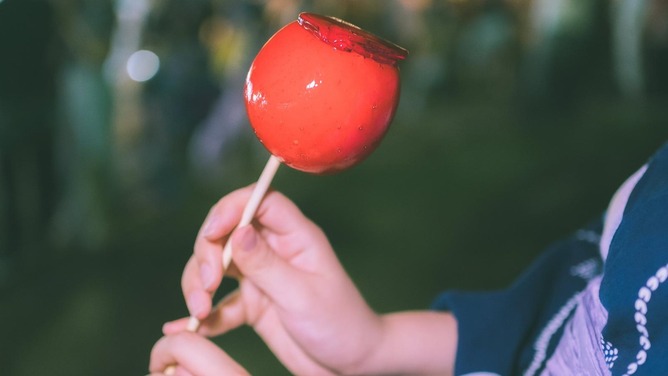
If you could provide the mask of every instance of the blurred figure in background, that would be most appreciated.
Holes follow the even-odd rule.
[[[58,59],[53,50],[55,39],[52,33],[55,24],[53,10],[48,3],[33,1],[7,1],[0,5],[0,95],[0,286],[5,282],[15,263],[22,261],[35,261],[42,256],[43,249],[47,244],[41,234],[47,233],[58,195],[55,172],[56,104]],[[28,27],[27,19],[31,20]]]
[[[113,201],[111,157],[113,139],[110,124],[113,107],[109,85],[104,76],[103,64],[108,53],[113,20],[110,1],[79,1],[53,2],[56,19],[54,34],[58,36],[58,45],[51,47],[57,54],[60,64],[57,83],[57,109],[56,158],[58,177],[58,191],[56,211],[51,219],[50,240],[57,249],[71,251],[100,252],[104,247],[109,235],[109,208]]]

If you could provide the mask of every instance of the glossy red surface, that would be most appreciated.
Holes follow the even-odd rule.
[[[375,149],[387,130],[396,110],[400,93],[399,72],[396,62],[406,56],[405,50],[340,20],[302,13],[299,20],[289,24],[277,32],[258,53],[248,73],[245,89],[246,106],[249,119],[258,138],[272,154],[280,158],[286,165],[305,172],[321,174],[337,172],[359,163]]]

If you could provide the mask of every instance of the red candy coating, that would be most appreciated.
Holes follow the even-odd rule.
[[[306,172],[320,174],[337,172],[359,163],[377,147],[393,118],[399,99],[399,72],[396,62],[406,57],[407,52],[401,48],[339,19],[306,13],[301,13],[298,20],[289,24],[277,32],[258,53],[248,73],[245,89],[246,109],[256,135],[269,151],[290,167]]]

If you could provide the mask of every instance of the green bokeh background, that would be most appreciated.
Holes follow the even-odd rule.
[[[326,231],[346,269],[377,312],[426,308],[438,292],[449,288],[490,289],[506,286],[550,243],[603,213],[614,190],[668,138],[668,6],[662,1],[549,0],[487,1],[300,1],[296,0],[86,1],[0,0],[0,367],[2,375],[138,375],[146,373],[150,350],[164,322],[187,314],[178,283],[196,233],[210,206],[221,196],[256,179],[268,155],[254,137],[243,112],[240,87],[253,56],[268,37],[303,10],[341,17],[402,45],[411,52],[402,69],[402,99],[394,122],[381,147],[365,163],[335,176],[311,176],[282,167],[273,183]],[[254,375],[288,374],[249,328],[242,328],[215,340]],[[128,56],[137,49],[153,50],[162,62],[156,75],[142,84],[129,80],[124,69]],[[235,287],[233,281],[225,281],[225,292]]]

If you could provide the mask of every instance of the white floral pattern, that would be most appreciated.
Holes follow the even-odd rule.
[[[651,347],[650,334],[647,328],[647,318],[648,306],[653,294],[668,277],[668,264],[658,269],[658,271],[647,280],[646,284],[639,289],[637,298],[634,304],[635,311],[634,316],[637,331],[640,334],[639,341],[640,348],[636,355],[636,360],[628,365],[626,372],[623,376],[633,375],[646,361],[648,356],[648,352]]]

